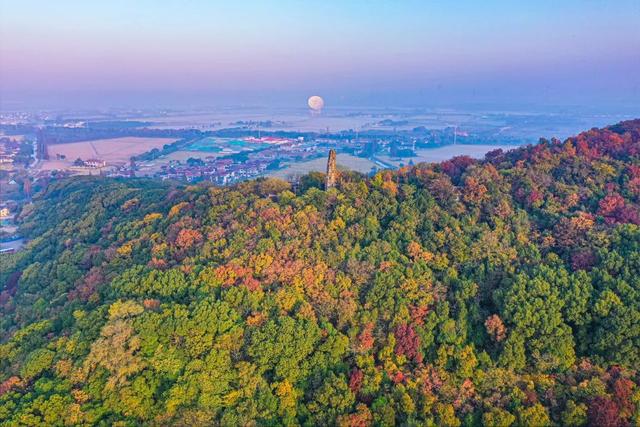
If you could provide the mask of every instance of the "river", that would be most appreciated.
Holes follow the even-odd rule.
[[[441,162],[457,156],[465,155],[474,158],[481,159],[489,152],[497,149],[501,149],[505,151],[518,148],[518,145],[493,145],[485,144],[481,145],[461,144],[456,144],[433,148],[417,149],[415,157],[399,158],[392,158],[386,155],[377,155],[378,158],[385,163],[397,167],[401,164],[406,165],[411,160],[414,164],[424,162],[430,163],[437,162]]]

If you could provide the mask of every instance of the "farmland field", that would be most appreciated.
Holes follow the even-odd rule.
[[[150,176],[162,170],[162,167],[167,166],[173,161],[185,162],[190,158],[202,159],[211,158],[215,158],[225,154],[226,153],[219,153],[204,151],[193,151],[179,150],[149,161],[137,162],[138,170],[137,174],[141,176]]]
[[[103,160],[111,164],[128,162],[131,156],[138,155],[156,148],[161,149],[163,145],[173,143],[176,139],[171,138],[122,137],[122,138],[105,139],[85,141],[71,143],[48,145],[48,151],[51,159],[55,159],[57,154],[66,156],[66,162],[70,164],[77,158],[85,160],[94,158]]]
[[[220,138],[206,137],[191,143],[186,148],[187,151],[207,152],[216,153],[235,153],[243,151],[250,151],[267,147],[267,145],[265,144],[253,142],[248,142],[240,139],[226,138]]]

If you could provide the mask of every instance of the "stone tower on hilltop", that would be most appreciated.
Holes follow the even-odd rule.
[[[325,190],[335,187],[337,181],[338,173],[336,163],[336,152],[332,148],[329,152],[327,164],[327,168],[325,180]]]

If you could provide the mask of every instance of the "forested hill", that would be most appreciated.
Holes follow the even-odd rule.
[[[54,183],[21,213],[22,231],[32,240],[23,251],[0,259],[0,422],[9,425],[99,424],[104,425],[377,425],[510,426],[576,425],[621,426],[640,423],[640,119],[584,133],[562,142],[555,140],[505,153],[492,151],[483,162],[465,158],[381,173],[369,180],[355,173],[343,174],[335,190],[323,191],[320,173],[304,177],[297,189],[280,180],[257,180],[225,188],[180,185],[140,179],[73,178]]]

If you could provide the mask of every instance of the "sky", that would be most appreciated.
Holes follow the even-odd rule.
[[[97,1],[75,0],[0,0],[0,109],[34,106],[62,106],[69,107],[253,105],[293,106],[315,93],[324,96],[328,106],[425,107],[453,105],[569,105],[640,108],[640,53],[640,0],[435,1],[431,0],[311,0],[307,1],[121,0]]]

